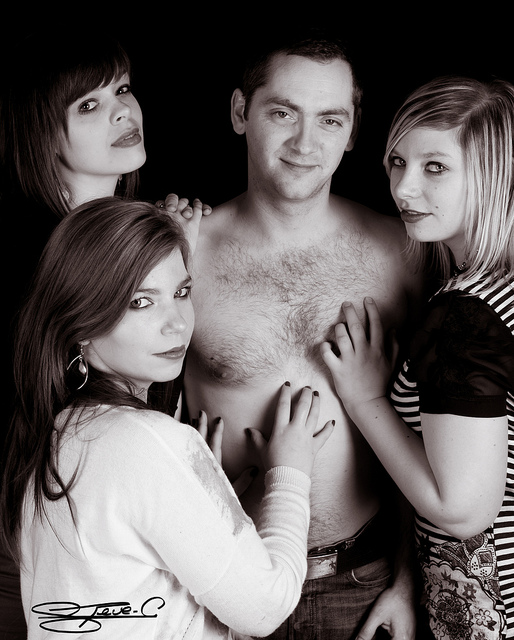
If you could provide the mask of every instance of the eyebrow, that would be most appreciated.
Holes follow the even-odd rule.
[[[185,286],[192,284],[192,277],[188,275],[179,285],[178,288],[179,289]]]
[[[284,106],[298,112],[303,112],[302,108],[298,105],[288,99],[277,96],[273,96],[269,98],[264,102],[264,106],[276,104]],[[342,107],[335,107],[333,108],[325,109],[317,113],[317,115],[339,115],[344,117],[350,120],[351,116],[348,110]]]
[[[160,293],[160,289],[146,288],[138,288],[135,292],[135,294],[156,294]],[[179,283],[176,289],[177,291],[185,286],[192,284],[192,280],[191,276],[187,276],[183,281]]]
[[[450,158],[454,156],[445,152],[438,151],[434,151],[432,152],[427,152],[422,155],[422,157],[427,159],[431,158],[435,156],[440,157]]]
[[[421,155],[421,158],[425,159],[429,159],[435,157],[450,158],[454,158],[451,154],[445,152],[434,150],[436,151],[432,151],[426,152]],[[395,146],[390,152],[389,157],[395,155],[402,155]]]

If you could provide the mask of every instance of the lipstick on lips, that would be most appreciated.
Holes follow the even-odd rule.
[[[153,354],[159,357],[172,360],[176,360],[180,359],[184,357],[186,352],[186,345],[181,345],[180,347],[176,347],[165,352]]]
[[[431,215],[430,213],[426,213],[418,212],[413,210],[409,210],[401,209],[400,216],[403,222],[408,223],[414,223],[419,221]]]
[[[124,148],[134,146],[138,144],[142,141],[141,135],[137,126],[123,133],[111,146]]]

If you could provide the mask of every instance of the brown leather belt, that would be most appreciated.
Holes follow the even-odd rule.
[[[391,538],[390,525],[382,513],[378,513],[359,529],[355,535],[325,547],[317,547],[309,550],[307,557],[308,566],[306,579],[311,580],[336,575],[365,565],[373,561],[391,554]]]

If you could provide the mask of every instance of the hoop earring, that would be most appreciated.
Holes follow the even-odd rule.
[[[68,371],[77,360],[79,361],[78,366],[78,370],[81,375],[84,376],[84,380],[81,385],[76,389],[79,390],[83,388],[87,382],[88,378],[88,366],[87,362],[84,357],[84,349],[83,345],[80,345],[80,353],[76,357],[72,359],[67,368]]]

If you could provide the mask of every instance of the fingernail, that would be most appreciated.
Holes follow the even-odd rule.
[[[371,304],[373,304],[373,298],[372,298],[368,296],[368,297],[365,298],[366,303]]]
[[[319,396],[319,392],[315,390],[313,393],[314,396]]]
[[[291,382],[287,381],[283,384],[286,386],[290,387],[290,383]]]

